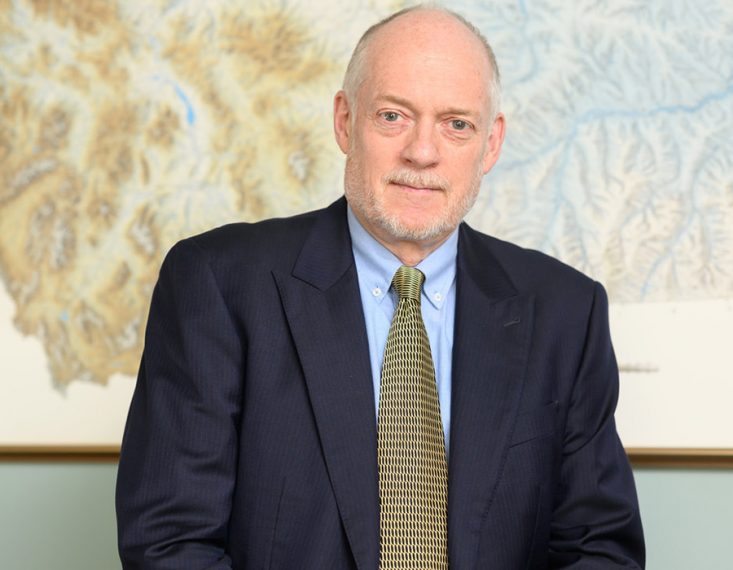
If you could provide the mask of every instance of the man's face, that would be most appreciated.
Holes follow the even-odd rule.
[[[475,201],[482,177],[496,162],[503,137],[503,116],[490,123],[487,89],[490,67],[482,45],[462,24],[441,14],[431,20],[430,13],[417,12],[397,19],[378,32],[368,49],[365,79],[357,93],[356,101],[347,101],[343,92],[337,95],[335,103],[335,125],[338,143],[346,154],[345,190],[347,198],[359,220],[371,234],[386,244],[405,241],[429,244],[443,241],[459,223]]]

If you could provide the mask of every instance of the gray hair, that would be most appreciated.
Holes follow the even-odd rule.
[[[487,40],[478,28],[461,15],[451,10],[441,7],[424,4],[419,4],[401,10],[385,18],[368,28],[357,43],[347,67],[343,81],[343,89],[352,108],[356,101],[356,93],[365,79],[365,69],[366,53],[375,32],[393,20],[410,12],[429,9],[441,12],[454,18],[460,22],[480,40],[485,49],[491,69],[491,75],[487,89],[489,104],[489,111],[490,123],[492,123],[500,110],[501,88],[499,69],[493,50]]]

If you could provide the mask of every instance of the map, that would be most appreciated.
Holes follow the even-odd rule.
[[[333,140],[330,110],[352,48],[366,27],[407,3],[383,0],[330,2],[307,0],[192,0],[56,2],[52,0],[0,0],[0,350],[6,365],[0,371],[1,390],[26,391],[25,400],[0,399],[0,417],[13,418],[0,425],[0,444],[10,429],[35,422],[19,412],[45,399],[58,409],[76,399],[94,409],[95,398],[117,401],[110,440],[118,438],[141,354],[150,296],[165,252],[180,238],[232,221],[251,221],[323,207],[342,193],[343,159]],[[733,334],[733,8],[726,0],[650,2],[640,0],[498,1],[485,3],[458,1],[449,4],[478,26],[494,46],[501,71],[508,136],[500,160],[485,182],[468,222],[482,231],[549,253],[604,283],[630,349],[618,350],[624,374],[653,376],[666,366],[662,356],[641,352],[634,315],[653,307],[655,318],[677,313],[678,304],[701,303],[724,332]],[[733,384],[729,363],[713,382]],[[41,386],[52,392],[38,397]]]

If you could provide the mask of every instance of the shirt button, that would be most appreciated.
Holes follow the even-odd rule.
[[[443,296],[439,293],[435,293],[434,295],[434,299],[436,302],[440,302],[442,300]]]
[[[382,294],[381,288],[377,287],[372,290],[372,292],[373,296],[378,297]]]

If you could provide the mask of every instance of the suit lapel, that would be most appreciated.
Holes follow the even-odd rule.
[[[376,452],[376,417],[366,334],[356,273],[346,219],[345,200],[341,199],[328,208],[316,221],[291,274],[274,274],[292,335],[302,365],[328,471],[346,534],[359,569],[378,568],[379,554],[379,515]],[[500,475],[520,401],[533,322],[533,298],[518,294],[501,266],[490,251],[485,238],[463,224],[460,231],[457,271],[457,293],[453,359],[451,429],[449,468],[449,549],[452,568],[474,568],[481,525],[491,503],[492,496]]]
[[[517,412],[522,390],[533,319],[533,299],[518,295],[498,261],[489,250],[486,239],[463,224],[461,228],[458,253],[456,311],[453,354],[451,432],[449,467],[449,549],[451,566],[455,568],[475,568],[481,524],[490,506],[493,493],[500,475]]]
[[[345,531],[358,567],[372,569],[378,566],[379,532],[375,407],[365,326],[346,218],[345,199],[340,199],[320,215],[303,247],[291,275],[274,274],[284,309],[304,373],[329,475]]]

